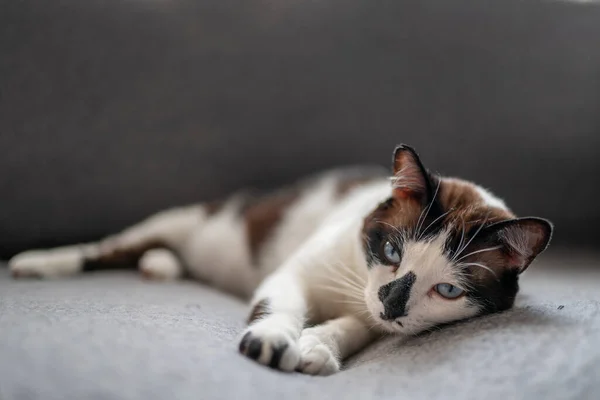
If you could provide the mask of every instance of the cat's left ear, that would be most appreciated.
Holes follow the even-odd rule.
[[[524,272],[534,259],[547,248],[551,238],[553,230],[553,225],[547,220],[541,218],[531,217],[519,218],[495,223],[487,227],[481,232],[480,239],[489,244],[500,246],[501,252],[506,259],[506,266],[517,269],[519,273]]]
[[[433,195],[434,178],[429,173],[423,165],[417,153],[412,147],[405,145],[400,145],[395,148],[393,159],[393,197],[403,199],[410,198],[418,201],[423,204],[429,203]]]

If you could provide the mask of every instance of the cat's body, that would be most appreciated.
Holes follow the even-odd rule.
[[[546,221],[537,219],[516,219],[501,201],[483,189],[465,181],[435,177],[426,172],[412,149],[402,146],[395,151],[392,183],[383,171],[371,168],[333,171],[265,196],[237,195],[224,202],[205,203],[166,211],[98,243],[22,253],[11,260],[9,266],[15,276],[60,276],[118,265],[137,265],[145,276],[156,279],[173,279],[186,275],[242,297],[251,298],[249,325],[240,342],[240,352],[263,364],[287,371],[297,370],[312,374],[329,374],[339,370],[341,361],[385,332],[416,333],[437,325],[510,308],[518,289],[517,276],[547,246],[552,228]]]

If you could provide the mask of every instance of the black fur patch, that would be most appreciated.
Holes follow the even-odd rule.
[[[257,320],[261,319],[267,316],[271,313],[268,299],[262,299],[254,306],[248,318],[247,323],[251,324]]]
[[[249,344],[247,348],[247,352],[246,355],[250,358],[255,360],[259,358],[261,353],[262,347],[263,345],[261,339],[257,338],[253,338],[255,339],[251,339]]]
[[[380,264],[384,261],[381,257],[381,251],[383,244],[384,239],[389,235],[382,228],[378,226],[366,232],[364,241],[365,247],[366,259],[368,268],[372,268],[373,264]]]
[[[247,349],[251,334],[250,332],[247,332],[242,339],[239,345],[239,350],[241,353],[245,353]]]
[[[272,351],[272,357],[270,361],[269,366],[276,369],[279,367],[279,364],[284,353],[288,346],[287,342],[286,344],[279,346],[273,346]]]
[[[472,286],[466,294],[467,298],[473,303],[480,307],[480,315],[504,311],[512,307],[519,289],[518,280],[519,275],[517,269],[511,269],[507,268],[500,273],[497,279],[491,278],[485,282],[473,282]]]
[[[378,292],[378,296],[384,307],[384,311],[381,316],[384,319],[391,320],[406,315],[406,304],[410,297],[410,292],[412,287],[416,280],[416,276],[412,271],[409,272],[399,279],[393,281],[383,286],[381,286]]]

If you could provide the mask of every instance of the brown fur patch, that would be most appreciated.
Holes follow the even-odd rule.
[[[449,211],[444,220],[452,224],[455,231],[462,231],[464,226],[466,236],[468,237],[483,224],[487,225],[497,222],[515,218],[514,214],[506,209],[490,206],[484,202],[482,197],[474,185],[468,182],[455,179],[443,179],[438,195],[438,199],[444,211]]]
[[[464,213],[464,217],[470,217],[469,220],[474,220],[478,217],[484,217],[489,214],[489,222],[495,222],[516,217],[509,211],[501,208],[491,207],[483,202],[482,197],[474,185],[469,182],[445,178],[442,182],[437,198],[443,209],[448,210],[453,208],[459,213]]]
[[[381,226],[385,231],[397,229],[402,230],[412,230],[416,225],[422,210],[419,202],[411,198],[391,198],[387,202],[381,203],[365,220],[365,228],[367,231],[369,227]]]
[[[95,258],[86,259],[83,268],[84,271],[91,271],[114,268],[136,268],[139,260],[147,250],[159,248],[166,248],[167,246],[162,241],[155,240],[146,242],[139,246],[131,247],[116,248],[110,252],[102,253],[99,257]]]
[[[452,228],[453,236],[458,239],[452,244],[456,247],[464,226],[465,237],[470,237],[474,229],[478,229],[484,222],[487,226],[492,223],[514,218],[512,212],[496,207],[491,207],[484,202],[482,197],[473,185],[467,182],[454,179],[442,179],[436,196],[432,214],[423,218],[422,213],[429,206],[430,202],[424,203],[411,196],[400,196],[395,193],[388,201],[381,204],[369,215],[365,219],[364,223],[363,236],[366,245],[371,247],[374,252],[378,251],[379,240],[375,236],[385,236],[391,233],[401,232],[410,236],[418,236],[429,228],[433,223]]]
[[[243,207],[242,214],[245,221],[249,247],[252,259],[256,262],[263,244],[264,244],[280,221],[286,209],[297,200],[300,194],[298,190],[289,189],[281,192],[266,196],[250,202]]]
[[[272,313],[269,308],[269,302],[266,298],[258,302],[253,308],[247,320],[247,322],[249,325],[256,321],[265,317]]]
[[[203,203],[202,206],[206,212],[207,216],[211,216],[217,213],[221,210],[225,203],[224,201],[218,200],[214,200],[212,201]]]

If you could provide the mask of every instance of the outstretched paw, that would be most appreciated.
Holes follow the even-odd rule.
[[[307,335],[300,338],[299,343],[301,358],[297,370],[300,372],[311,375],[320,375],[325,376],[333,374],[340,370],[340,364],[336,356],[329,347],[322,343],[316,336]]]
[[[82,255],[81,250],[77,247],[67,247],[63,248],[50,250],[34,250],[21,253],[13,257],[8,263],[9,269],[13,277],[17,278],[30,277],[42,278],[69,275],[77,272],[80,268],[82,260]]]
[[[295,370],[300,360],[300,355],[297,343],[286,334],[266,324],[259,324],[249,327],[242,337],[239,346],[239,351],[246,356],[262,364],[272,368],[290,372]]]

